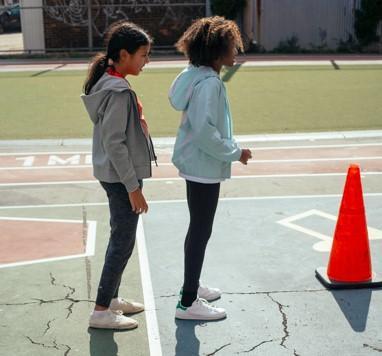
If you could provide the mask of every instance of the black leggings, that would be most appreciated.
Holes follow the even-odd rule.
[[[184,251],[185,255],[184,264],[185,265],[183,291],[182,304],[188,307],[196,298],[206,247],[209,239],[211,235],[215,213],[218,202],[220,187],[220,183],[212,184],[206,184],[193,182],[186,180],[187,190],[187,199],[190,216],[190,222],[184,245]]]

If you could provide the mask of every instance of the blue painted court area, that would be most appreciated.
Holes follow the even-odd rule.
[[[178,321],[174,319],[175,308],[182,281],[183,243],[188,225],[188,213],[185,201],[159,202],[151,204],[150,214],[144,217],[143,222],[163,355],[191,356],[196,355],[337,355],[370,355],[382,350],[380,311],[382,306],[382,291],[378,289],[327,291],[315,277],[315,268],[327,265],[330,242],[325,241],[325,235],[330,240],[336,223],[330,216],[337,216],[341,195],[319,195],[312,196],[232,198],[221,199],[216,216],[213,234],[207,250],[202,279],[205,283],[222,289],[223,297],[214,303],[227,309],[228,317],[225,321],[214,322]],[[382,194],[364,194],[369,230],[373,269],[382,272],[381,250],[382,246]]]

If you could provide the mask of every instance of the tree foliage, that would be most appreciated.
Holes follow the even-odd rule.
[[[234,20],[243,9],[245,8],[246,4],[246,0],[211,0],[211,8],[212,12],[216,15],[223,16],[228,19]]]
[[[362,0],[360,9],[355,10],[355,25],[354,23],[355,34],[360,44],[364,46],[379,40],[379,36],[377,34],[377,30],[379,22],[382,21],[382,0]]]

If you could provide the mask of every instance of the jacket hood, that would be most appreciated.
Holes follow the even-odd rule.
[[[117,92],[121,92],[126,91],[131,89],[128,83],[125,79],[109,75],[110,74],[105,73],[98,81],[93,87],[88,95],[82,94],[81,98],[83,101],[87,111],[93,123],[97,123],[99,119],[99,112],[103,112],[102,107],[108,102],[104,99],[110,94],[111,91]]]
[[[203,66],[198,67],[190,65],[182,71],[175,79],[170,88],[169,93],[169,99],[171,104],[176,110],[180,111],[184,111],[187,107],[193,91],[194,87],[202,81],[210,77],[215,77],[220,78],[218,74],[211,67]]]

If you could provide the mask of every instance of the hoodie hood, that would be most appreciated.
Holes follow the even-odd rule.
[[[171,104],[176,110],[180,111],[184,111],[187,107],[193,91],[194,87],[202,81],[208,78],[212,77],[216,77],[220,79],[219,75],[210,67],[204,66],[197,67],[192,65],[190,65],[180,73],[175,79],[171,86],[169,93],[169,99]]]
[[[88,95],[82,94],[81,98],[83,101],[90,118],[95,125],[99,119],[99,113],[104,111],[104,107],[108,101],[104,100],[107,98],[111,91],[117,92],[121,92],[126,91],[131,89],[128,83],[125,79],[109,75],[110,74],[105,73],[98,81],[93,87]]]

